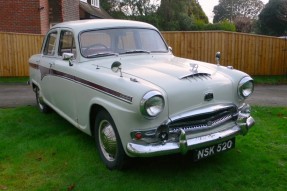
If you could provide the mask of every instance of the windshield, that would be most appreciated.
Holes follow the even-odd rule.
[[[168,49],[160,34],[155,30],[150,29],[134,28],[126,28],[120,29],[107,29],[103,30],[87,31],[80,34],[80,47],[81,53],[84,57],[88,58],[97,57],[109,56],[121,54],[132,54],[136,53],[147,54],[155,52],[168,52]]]

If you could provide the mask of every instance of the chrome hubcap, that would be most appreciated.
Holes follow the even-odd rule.
[[[102,120],[99,125],[99,139],[100,147],[102,151],[103,154],[108,161],[114,161],[117,151],[117,144],[116,135],[113,129],[111,124],[106,120]]]

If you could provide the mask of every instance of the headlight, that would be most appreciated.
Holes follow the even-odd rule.
[[[143,97],[140,104],[140,110],[143,115],[149,118],[151,118],[155,117],[161,113],[163,111],[164,107],[164,101],[163,97],[160,92],[156,91],[151,91],[147,93],[143,96]]]
[[[253,79],[250,77],[245,77],[239,82],[238,89],[238,93],[239,97],[245,99],[253,93],[254,87]]]

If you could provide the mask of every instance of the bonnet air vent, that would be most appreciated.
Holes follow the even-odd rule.
[[[192,73],[194,74],[190,74],[180,77],[180,79],[193,79],[197,80],[198,79],[203,79],[201,80],[206,79],[211,79],[211,74],[205,73]]]

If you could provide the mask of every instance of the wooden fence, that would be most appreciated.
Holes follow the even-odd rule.
[[[215,55],[217,51],[221,51],[221,65],[232,66],[236,69],[244,71],[251,75],[283,75],[287,74],[287,40],[274,37],[247,34],[241,33],[218,31],[205,31],[203,32],[162,32],[165,39],[172,48],[175,55],[202,61],[213,63],[215,63]]]
[[[29,67],[28,60],[31,55],[35,54],[40,52],[41,47],[44,36],[42,35],[21,34],[15,33],[0,33],[0,77],[7,76],[11,77],[24,76],[29,76]]]
[[[287,74],[287,40],[274,37],[262,36],[238,33],[217,31],[205,31],[203,32],[162,32],[163,35],[167,42],[173,49],[173,53],[177,56],[214,63],[215,63],[215,53],[220,50],[221,54],[221,64],[226,66],[230,65],[237,69],[244,71],[252,75],[283,75]],[[28,60],[30,56],[36,53],[39,53],[43,39],[43,35],[18,34],[14,33],[0,33],[0,76],[29,76],[28,65]]]

